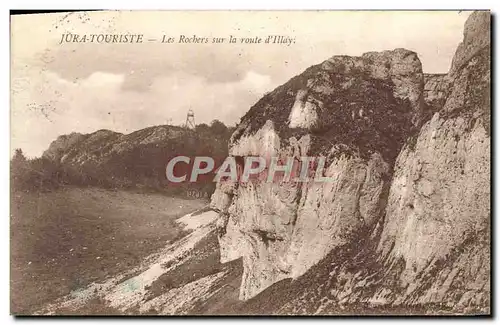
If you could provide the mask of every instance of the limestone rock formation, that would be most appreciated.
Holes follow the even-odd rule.
[[[43,156],[50,159],[59,161],[67,150],[76,144],[85,139],[84,135],[80,133],[73,132],[73,133],[66,135],[62,135],[52,142],[47,150],[43,152]]]
[[[431,115],[438,111],[443,107],[450,90],[450,79],[447,74],[424,74],[424,78],[425,82],[424,87],[424,95],[425,101],[428,107],[427,111],[429,115]]]
[[[442,110],[434,114],[431,120],[424,125],[416,138],[410,139],[398,158],[390,191],[385,222],[380,244],[383,256],[405,259],[405,267],[403,277],[411,286],[408,291],[417,290],[420,281],[439,263],[444,264],[437,274],[433,274],[434,282],[419,299],[422,303],[450,301],[450,295],[455,295],[455,303],[463,306],[487,304],[489,300],[490,175],[490,43],[482,40],[489,40],[489,12],[474,12],[466,22],[464,41],[455,54],[454,63],[461,62],[460,66],[453,71],[451,92]]]
[[[464,33],[463,41],[459,44],[454,57],[452,63],[449,73],[450,77],[455,78],[457,74],[459,74],[461,69],[469,62],[472,57],[476,56],[477,53],[482,51],[485,47],[489,47],[491,38],[490,30],[491,28],[490,15],[490,11],[476,11],[470,15],[465,24],[463,35]]]
[[[489,313],[490,284],[490,77],[489,12],[474,12],[465,23],[464,42],[459,46],[448,75],[423,75],[416,53],[401,49],[365,54],[360,57],[334,57],[306,71],[262,98],[243,118],[232,137],[229,150],[231,155],[242,158],[248,156],[280,157],[323,156],[328,160],[325,175],[336,177],[332,183],[268,183],[262,182],[236,183],[220,182],[212,198],[212,207],[220,212],[218,223],[222,261],[243,258],[244,271],[240,291],[240,299],[249,301],[248,305],[267,299],[274,305],[265,311],[272,313],[312,313],[367,312],[379,305],[422,313]],[[280,306],[277,295],[288,297]],[[287,277],[294,280],[282,285]]]
[[[230,184],[220,184],[213,196],[213,207],[221,212],[219,224],[222,259],[226,261],[243,256],[244,271],[240,295],[241,300],[251,298],[270,285],[284,278],[299,276],[324,257],[334,248],[356,240],[360,229],[373,229],[380,218],[389,186],[390,172],[395,158],[408,135],[419,122],[424,107],[423,88],[423,76],[420,62],[415,53],[402,49],[377,53],[367,53],[360,57],[334,57],[307,70],[260,100],[244,117],[232,137],[229,150],[231,155],[238,157],[255,156],[280,158],[310,156],[325,157],[328,165],[324,175],[335,178],[335,182],[325,183],[271,183],[261,182]]]

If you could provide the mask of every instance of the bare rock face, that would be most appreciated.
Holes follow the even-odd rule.
[[[97,160],[99,157],[92,153],[97,151],[105,144],[110,144],[116,142],[122,134],[108,130],[99,130],[90,134],[82,134],[74,132],[68,135],[59,136],[56,140],[52,142],[47,150],[43,154],[44,157],[61,162],[70,162],[80,164],[87,161]]]
[[[56,140],[52,142],[47,150],[43,152],[43,157],[50,159],[59,161],[67,150],[76,144],[84,140],[86,136],[80,133],[73,132],[73,133],[67,135],[63,135],[59,136]]]
[[[427,110],[429,114],[433,114],[441,109],[444,105],[448,96],[450,90],[450,86],[451,80],[447,74],[424,74],[424,98],[427,105]]]
[[[490,30],[491,26],[490,17],[490,11],[475,11],[470,15],[465,24],[464,29],[464,37],[462,43],[460,43],[457,49],[450,68],[449,75],[454,79],[458,73],[459,74],[461,69],[468,63],[470,59],[483,49],[490,46],[490,41],[491,37]]]
[[[299,277],[336,247],[356,242],[361,232],[374,230],[381,218],[390,183],[391,170],[396,157],[409,134],[420,122],[424,106],[422,69],[416,53],[402,49],[377,53],[367,53],[360,57],[338,56],[312,67],[262,98],[243,118],[232,137],[229,152],[236,157],[259,156],[263,157],[298,158],[305,156],[325,157],[327,162],[324,175],[333,178],[333,182],[279,183],[253,182],[232,184],[220,182],[212,198],[212,207],[220,211],[218,226],[222,262],[242,257],[244,269],[239,299],[249,299],[281,279]]]
[[[490,184],[490,79],[489,12],[474,12],[465,24],[464,41],[457,50],[450,75],[452,80],[451,91],[442,110],[434,114],[431,120],[424,125],[417,137],[410,139],[397,159],[387,207],[386,218],[379,246],[380,251],[389,264],[399,259],[404,261],[405,266],[400,280],[408,285],[407,292],[398,300],[414,303],[432,303],[447,302],[466,309],[481,306],[489,306],[489,284]]]
[[[380,226],[360,237],[359,243],[351,242],[330,251],[327,256],[296,281],[291,283],[284,294],[290,298],[278,309],[279,314],[302,313],[337,314],[380,313],[380,307],[393,312],[401,311],[419,314],[488,314],[490,310],[490,157],[490,44],[479,39],[489,40],[489,12],[475,12],[467,21],[463,45],[456,52],[453,62],[462,62],[461,66],[447,76],[450,85],[444,106],[423,125],[417,134],[410,136],[396,160],[384,217],[380,222]],[[471,31],[477,38],[471,37],[467,31]],[[485,34],[477,35],[479,29]]]
[[[490,303],[490,80],[489,12],[474,12],[466,23],[463,43],[458,48],[448,75],[425,75],[425,85],[418,59],[414,53],[404,50],[365,54],[360,58],[335,57],[305,71],[260,100],[245,116],[232,137],[230,153],[235,156],[322,156],[327,158],[326,175],[334,176],[334,183],[219,183],[212,199],[212,206],[220,211],[218,226],[222,260],[227,261],[242,257],[244,268],[240,296],[243,300],[256,296],[249,304],[256,301],[269,313],[298,314],[380,313],[379,307],[420,314],[461,313],[489,313]]]

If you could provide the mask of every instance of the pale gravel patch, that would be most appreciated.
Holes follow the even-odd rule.
[[[203,213],[193,216],[193,213],[183,216],[175,221],[184,225],[184,230],[193,230],[208,225],[216,220],[218,216],[218,213],[214,211],[208,211]]]

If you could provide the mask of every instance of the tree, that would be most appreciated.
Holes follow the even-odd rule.
[[[210,126],[208,126],[208,125],[204,123],[199,123],[201,124],[196,125],[196,131],[201,133],[203,132],[208,133],[206,132],[210,132]]]
[[[228,129],[224,123],[219,120],[215,119],[210,123],[210,127],[213,133],[217,136],[224,136],[228,133]]]
[[[12,159],[12,164],[14,165],[25,164],[27,160],[23,153],[22,149],[18,148],[16,150],[15,148],[15,153]]]
[[[21,149],[15,149],[15,153],[11,160],[10,166],[11,178],[11,186],[15,189],[19,189],[24,187],[26,181],[26,177],[28,169],[28,162]]]

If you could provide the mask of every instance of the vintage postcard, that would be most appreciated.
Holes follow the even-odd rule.
[[[17,13],[10,16],[11,37],[10,266],[10,310],[13,315],[491,315],[490,196],[491,104],[490,11],[79,11],[53,13]]]

